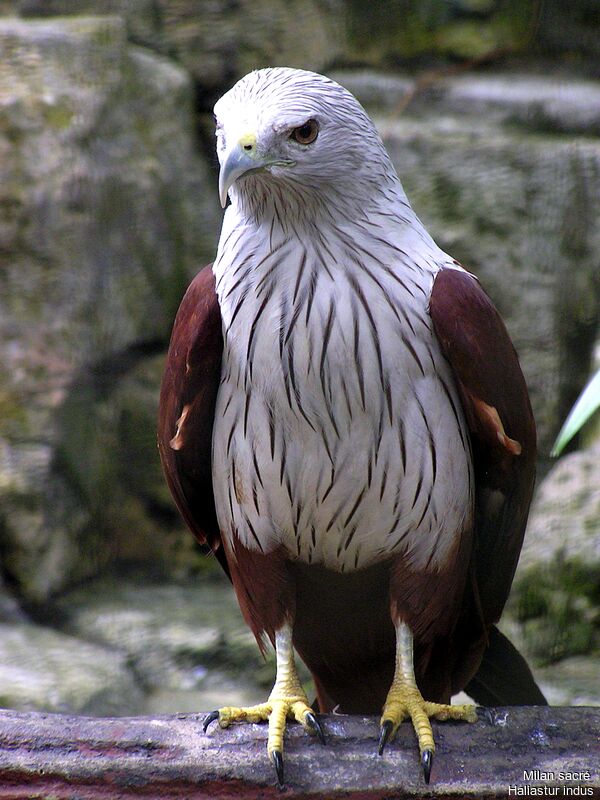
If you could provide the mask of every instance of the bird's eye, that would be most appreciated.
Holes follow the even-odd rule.
[[[292,130],[290,138],[303,145],[311,144],[317,137],[319,130],[319,125],[315,119],[311,119],[302,125]]]

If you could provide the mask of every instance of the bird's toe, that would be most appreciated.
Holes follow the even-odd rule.
[[[430,784],[430,779],[431,771],[433,760],[433,750],[428,749],[421,752],[421,764],[423,772],[424,779],[426,784]]]
[[[305,728],[309,729],[309,732],[317,736],[322,744],[325,745],[326,743],[325,735],[321,724],[315,714],[311,711],[307,711],[304,716]]]
[[[205,734],[208,728],[211,723],[219,719],[219,711],[215,710],[206,715],[203,721],[203,730]]]
[[[393,721],[389,719],[386,719],[381,721],[380,730],[380,735],[378,747],[378,754],[382,755],[387,744],[393,736],[395,726]]]
[[[281,750],[273,750],[270,754],[271,759],[273,763],[275,770],[279,789],[283,789],[285,784],[284,783],[284,766],[283,755]]]

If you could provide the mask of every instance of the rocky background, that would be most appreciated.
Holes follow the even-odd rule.
[[[181,526],[162,479],[155,442],[155,419],[161,368],[176,307],[192,275],[213,256],[220,223],[211,114],[214,99],[251,68],[280,64],[326,71],[356,93],[377,121],[412,203],[441,245],[481,278],[508,324],[527,376],[540,433],[540,483],[505,627],[527,652],[553,703],[600,703],[600,435],[593,421],[569,453],[553,466],[547,454],[562,421],[592,371],[600,337],[600,8],[595,0],[458,0],[452,1],[252,0],[0,0],[0,706],[108,714],[206,709],[227,702],[260,700],[273,677],[242,624],[231,590]]]

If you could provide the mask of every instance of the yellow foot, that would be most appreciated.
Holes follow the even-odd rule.
[[[212,722],[217,720],[223,729],[236,722],[245,722],[256,723],[268,720],[268,730],[267,751],[276,771],[279,787],[284,788],[283,746],[285,727],[288,718],[301,723],[307,732],[318,736],[324,745],[325,739],[323,731],[300,683],[295,667],[293,655],[291,626],[285,625],[275,635],[277,662],[277,674],[275,684],[267,702],[246,708],[225,707],[208,715],[204,721],[204,732]]]
[[[410,717],[417,736],[425,782],[429,783],[435,743],[429,719],[446,720],[450,719],[471,722],[478,721],[474,705],[448,705],[425,701],[416,686],[395,681],[390,690],[383,711],[380,723],[381,733],[379,743],[379,754],[382,755],[386,744],[393,739],[401,722]]]
[[[321,742],[325,745],[325,737],[321,726],[315,714],[310,706],[304,693],[291,696],[281,696],[275,693],[276,687],[266,703],[244,708],[232,707],[224,707],[206,716],[203,725],[205,733],[211,722],[218,720],[220,727],[225,728],[234,723],[241,722],[257,723],[268,720],[268,730],[267,751],[274,765],[280,787],[284,786],[283,755],[283,742],[287,718],[300,722],[307,732],[318,736]]]

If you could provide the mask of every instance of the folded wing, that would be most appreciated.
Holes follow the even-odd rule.
[[[474,276],[459,269],[442,269],[435,278],[430,301],[430,312],[435,332],[455,377],[470,431],[474,462],[476,493],[476,517],[474,567],[476,603],[486,627],[498,620],[509,593],[522,543],[535,477],[536,437],[535,425],[525,382],[516,353],[503,322],[493,304]]]
[[[210,265],[200,271],[187,290],[176,317],[170,343],[160,394],[158,430],[158,445],[164,472],[170,489],[184,519],[198,540],[210,548],[228,573],[215,511],[212,481],[211,451],[215,404],[220,381],[223,346],[220,308],[215,291],[214,276]]]

